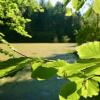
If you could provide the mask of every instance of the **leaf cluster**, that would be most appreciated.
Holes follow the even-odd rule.
[[[32,73],[32,78],[34,78],[38,80],[43,80],[51,78],[55,76],[66,79],[68,82],[64,84],[60,90],[59,97],[60,100],[80,100],[81,97],[88,98],[88,97],[91,98],[94,96],[100,95],[99,94],[100,90],[99,86],[100,80],[100,42],[94,41],[96,42],[91,42],[83,44],[84,45],[79,46],[76,48],[77,54],[78,54],[80,59],[79,59],[73,63],[70,63],[64,60],[59,60],[61,59],[56,60],[52,60],[31,58],[26,57],[16,58],[10,59],[6,61],[0,62],[0,78],[5,77],[10,75],[10,76],[14,74],[25,67],[28,63],[29,64],[31,65]]]
[[[85,44],[84,44],[80,46],[76,49],[80,58],[79,60],[73,63],[69,63],[63,60],[50,61],[46,62],[42,61],[36,62],[32,64],[32,77],[37,79],[40,80],[48,79],[54,76],[57,76],[61,78],[64,78],[69,81],[63,85],[60,91],[59,98],[61,100],[78,100],[82,97],[86,98],[96,96],[99,94],[99,90],[100,74],[100,42],[90,42]]]
[[[29,20],[31,19],[26,19],[23,17],[21,12],[17,4],[18,3],[16,3],[12,0],[0,0],[0,26],[4,26],[9,27],[9,30],[13,30],[20,34],[24,36],[31,37],[25,30],[25,24],[31,21]]]
[[[88,0],[64,0],[67,1],[70,3],[71,3],[72,7],[72,8],[70,8],[71,9],[73,8],[75,11],[73,12],[77,14],[79,13],[81,8],[84,6],[87,1]],[[99,3],[100,5],[100,0],[92,0],[89,2],[94,2],[89,5],[89,10],[88,8],[85,14],[89,11],[90,11],[91,8],[96,14],[100,14],[100,7]],[[70,13],[69,12],[69,8],[67,6],[68,11],[66,12],[66,16],[71,16],[73,13],[71,10]],[[67,2],[67,4],[68,4],[68,3]],[[89,14],[89,13],[88,12],[88,14]]]

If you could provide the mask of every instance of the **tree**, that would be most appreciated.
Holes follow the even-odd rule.
[[[30,33],[26,30],[29,28],[29,22],[31,22],[31,18],[30,20],[32,13],[33,13],[37,11],[41,11],[39,12],[43,11],[42,7],[39,6],[35,0],[0,0],[0,31],[5,34],[5,39],[6,39],[11,42],[11,40],[15,40],[16,42],[16,39],[23,40],[24,38],[19,35],[22,35],[26,37],[30,37],[32,36],[27,33]],[[15,34],[18,33],[20,34]]]
[[[25,24],[31,21],[29,19],[25,19],[22,15],[20,10],[17,4],[12,0],[0,0],[0,25],[1,29],[4,29],[5,27],[9,30],[13,30],[20,34],[24,36],[31,37],[25,30]],[[0,30],[1,31],[5,33],[5,30]]]
[[[92,0],[89,2],[93,2],[89,5],[89,9],[86,9],[88,10],[84,13],[83,17],[81,14],[81,23],[82,21],[81,26],[81,28],[77,31],[76,36],[76,42],[80,43],[79,44],[90,41],[96,41],[100,40],[100,28],[99,24],[100,20],[99,15],[100,17],[100,4],[99,6],[100,0]],[[67,11],[67,15],[66,13],[67,16],[72,16],[72,14],[74,14],[80,15],[80,10],[85,4],[88,0],[70,0],[70,3],[71,1],[73,8],[76,10],[74,11],[76,12],[72,13],[72,10]]]
[[[79,10],[83,7],[87,0],[66,0],[66,1],[71,2],[72,5],[75,10],[75,13],[79,13]],[[100,0],[96,0],[92,1],[94,0],[89,1],[94,3],[91,3],[90,8],[92,7],[92,9],[96,12],[94,13],[100,14],[100,7],[99,3],[100,5]],[[88,8],[88,10],[89,10],[89,9]],[[72,14],[73,14],[73,13],[72,12]],[[65,0],[64,0],[64,1],[65,1]]]
[[[94,10],[90,15],[89,17],[81,18],[81,27],[76,33],[76,42],[80,44],[91,41],[100,41],[100,15],[95,13]]]
[[[31,13],[32,13],[31,9],[32,11],[33,9],[33,12],[38,10],[40,10],[43,8],[39,7],[39,6],[36,2],[35,0],[0,0],[0,26],[4,28],[5,26],[8,30],[12,30],[15,31],[20,34],[24,36],[31,37],[25,29],[26,25],[26,23],[30,22],[32,20],[28,19],[30,18],[29,15]]]

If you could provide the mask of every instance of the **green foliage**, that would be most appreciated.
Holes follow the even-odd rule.
[[[69,82],[65,84],[61,88],[59,96],[60,100],[72,100],[74,97],[74,100],[79,100],[81,96],[85,98],[96,96],[99,94],[99,90],[100,74],[100,51],[100,42],[91,42],[84,44],[78,47],[77,46],[77,51],[80,58],[79,60],[74,63],[69,63],[65,61],[61,60],[45,62],[39,62],[33,63],[32,68],[33,69],[32,73],[32,77],[38,79],[47,79],[56,75],[58,75],[58,76],[66,79],[70,81]]]
[[[74,9],[74,8],[76,13],[79,12],[79,10],[82,8],[87,0],[68,0],[68,2],[71,2]],[[90,8],[89,9],[92,7],[93,10],[94,10],[95,13],[100,14],[100,5],[99,4],[100,4],[100,0],[95,0],[93,1],[93,4],[89,5]],[[86,13],[88,13],[86,12]],[[66,0],[67,1],[67,0]]]
[[[71,16],[72,14],[72,9],[71,8],[67,8],[67,11],[66,16]]]
[[[79,10],[83,5],[85,1],[83,0],[71,0],[73,8],[77,10]]]
[[[91,41],[100,41],[100,15],[97,14],[93,12],[93,9],[91,12],[91,8],[89,13],[91,13],[89,17],[87,18],[84,16],[88,16],[86,15],[83,16],[85,17],[81,19],[81,27],[76,33],[76,41],[79,45],[80,44]]]
[[[9,52],[8,51],[1,48],[0,49],[0,53],[1,53],[10,57],[14,57],[14,54]]]
[[[81,59],[87,59],[96,58],[100,58],[100,42],[92,42],[94,43],[90,42],[88,44],[84,44],[77,48],[78,54],[79,55]],[[85,48],[85,49],[84,50],[84,48]],[[87,54],[87,55],[86,56],[86,54]]]
[[[24,68],[26,64],[31,64],[32,66],[32,77],[38,80],[42,80],[51,78],[52,77],[57,76],[61,78],[65,78],[67,81],[67,83],[66,83],[61,87],[59,95],[59,99],[62,100],[70,100],[74,99],[75,100],[79,100],[81,96],[82,97],[86,99],[89,97],[90,98],[94,97],[92,96],[97,96],[99,93],[100,74],[100,42],[88,42],[90,43],[86,43],[80,46],[78,46],[76,50],[80,58],[81,59],[79,59],[73,63],[69,63],[66,61],[58,59],[59,60],[52,60],[40,59],[26,58],[28,57],[16,58],[10,59],[6,61],[0,62],[0,78],[11,75],[13,75],[20,70]]]
[[[7,76],[13,75],[14,74],[25,67],[27,63],[28,64],[31,60],[30,59],[23,57],[19,58],[13,58],[6,61],[4,61],[0,62],[0,78]]]
[[[94,0],[93,9],[97,14],[100,14],[100,0]]]
[[[31,21],[29,19],[25,19],[22,15],[20,10],[17,4],[12,0],[0,0],[0,26],[4,27],[2,26],[6,27],[5,26],[9,28],[9,30],[13,30],[20,34],[24,36],[31,37],[25,30],[25,24]]]
[[[26,11],[27,7],[30,7],[30,9],[35,10],[40,10],[43,8],[40,8],[38,4],[37,4],[35,0],[29,1],[31,0],[0,0],[0,31],[3,33],[0,33],[0,42],[4,43],[6,45],[13,51],[18,53],[14,47],[9,44],[10,43],[3,38],[5,38],[4,36],[8,34],[9,36],[13,34],[10,33],[12,33],[11,31],[18,33],[23,36],[30,37],[31,37],[26,30],[26,24],[31,21],[31,20],[24,17],[23,18],[23,13]],[[0,53],[2,53],[9,56],[14,56],[13,54],[8,51],[1,48],[0,49]]]
[[[67,100],[65,99],[72,100],[79,100],[79,95],[77,93],[76,91],[75,93],[76,89],[76,84],[73,82],[69,82],[65,84],[64,84],[61,89],[60,92],[60,97],[59,95],[60,100]]]
[[[35,1],[37,0],[14,0],[15,4],[16,2],[18,6],[19,7],[22,14],[24,15],[24,13],[26,18],[26,15],[29,19],[31,17],[32,13],[36,12],[40,11],[38,12],[43,12],[45,10]]]
[[[66,10],[65,6],[61,3],[59,2],[54,6],[51,5],[49,1],[46,4],[45,2],[44,12],[39,12],[33,13],[31,17],[32,21],[29,26],[29,30],[31,34],[32,32],[33,39],[32,37],[31,42],[44,42],[42,43],[47,42],[68,42],[68,40],[72,42],[76,41],[75,40],[75,37],[73,36],[74,32],[74,30],[79,28],[79,20],[78,16],[66,17],[65,14]],[[68,39],[67,37],[68,35]]]
[[[10,44],[2,37],[6,36],[2,33],[0,33],[0,42],[1,42],[5,44],[11,49],[12,48]],[[10,57],[14,57],[13,53],[12,53],[7,50],[3,50],[5,49],[0,48],[0,53],[1,53]]]

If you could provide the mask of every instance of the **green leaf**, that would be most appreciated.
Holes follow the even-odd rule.
[[[41,66],[45,67],[49,67],[47,68],[52,67],[57,68],[67,65],[66,61],[58,59],[57,61],[47,62]]]
[[[32,77],[38,79],[47,79],[52,77],[56,75],[57,71],[57,69],[53,68],[53,63],[55,62],[48,62],[44,64],[43,62],[36,62],[32,64]]]
[[[67,8],[66,7],[67,11],[65,15],[67,16],[71,16],[72,14],[72,9],[71,8]]]
[[[73,7],[74,8],[76,9],[78,6],[78,4],[79,0],[71,0]]]
[[[97,14],[100,14],[100,0],[94,0],[93,9]]]
[[[77,92],[72,93],[70,96],[68,96],[67,100],[79,100],[80,97]]]
[[[59,98],[61,100],[79,100],[80,97],[79,96],[77,92],[76,91],[76,84],[73,82],[69,82],[64,85],[62,87],[60,91]]]
[[[86,98],[89,97],[97,96],[99,93],[99,86],[98,82],[97,82],[93,80],[86,80],[83,84],[81,91],[81,95]]]
[[[66,61],[62,60],[57,59],[59,60],[55,61],[51,61],[44,63],[45,62],[40,63],[42,62],[37,62],[32,64],[32,70],[33,68],[32,76],[33,78],[42,79],[47,79],[52,77],[56,75],[59,69],[64,66],[67,65]],[[60,73],[60,75],[61,75],[61,74]]]
[[[100,76],[94,76],[92,79],[99,82],[100,84]]]
[[[84,0],[71,0],[73,8],[77,10],[79,10],[82,6],[84,4]]]
[[[92,42],[86,43],[78,47],[77,46],[77,51],[80,58],[83,59],[97,58],[100,58],[100,42],[94,41],[96,42]]]
[[[100,63],[96,65],[86,69],[84,72],[84,74],[88,76],[95,75],[100,75]]]
[[[51,68],[41,67],[41,66],[36,69],[37,70],[32,71],[32,77],[38,79],[43,79],[41,80],[45,79],[48,79],[56,75],[57,71],[55,68]]]
[[[0,62],[0,78],[7,76],[12,75],[18,71],[24,68],[26,64],[30,62],[30,59],[23,57],[19,58],[16,58],[10,59],[6,61]]]
[[[70,64],[69,63],[65,66],[59,68],[58,76],[59,75],[63,76],[61,74],[61,73],[66,76],[72,76],[74,74],[82,73],[80,72],[85,69],[95,65],[96,64],[92,62],[88,63],[78,63],[80,62],[76,63]]]
[[[68,77],[69,80],[76,83],[77,85],[77,90],[79,90],[82,86],[82,82],[83,84],[84,76],[83,78],[80,74],[78,75],[74,75],[70,77]]]
[[[38,67],[42,66],[42,63],[40,62],[36,62],[32,64],[32,69],[33,71],[37,69]]]

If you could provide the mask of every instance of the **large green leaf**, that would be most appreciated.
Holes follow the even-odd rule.
[[[99,60],[89,59],[91,60],[87,60],[83,61],[85,60],[81,60],[77,62],[71,64],[66,62],[66,65],[65,66],[61,66],[58,70],[58,73],[56,73],[60,76],[71,76],[75,74],[81,73],[83,71],[88,68],[91,68],[92,66],[96,66],[96,63],[97,65],[100,61],[100,60]]]
[[[46,63],[42,62],[36,62],[32,64],[32,76],[33,78],[42,79],[47,79],[52,77],[56,75],[59,69],[60,71],[60,68],[64,68],[62,67],[67,65],[66,61],[62,60],[57,59],[59,60],[55,61],[44,62]],[[62,75],[61,73],[60,76]]]
[[[24,68],[27,63],[30,62],[30,59],[23,57],[19,58],[16,58],[10,59],[6,61],[0,62],[0,78],[10,75],[11,75]]]
[[[88,97],[97,96],[99,93],[99,86],[98,82],[97,82],[93,80],[86,80],[83,84],[81,91],[81,95],[86,98]]]
[[[86,43],[78,47],[77,46],[77,51],[80,58],[85,59],[96,58],[100,58],[100,42],[95,42],[97,41],[93,42]]]
[[[85,75],[89,76],[94,75],[100,75],[100,63],[96,65],[89,68],[88,68],[84,71]]]
[[[50,68],[42,67],[38,67],[36,70],[32,71],[32,77],[38,79],[48,79],[56,75],[57,71],[55,68]]]
[[[100,14],[100,0],[94,0],[93,9],[97,14]]]
[[[100,83],[100,76],[94,76],[92,79]]]
[[[38,79],[47,79],[52,77],[56,75],[57,71],[57,69],[53,68],[55,66],[52,66],[53,62],[48,62],[45,64],[42,62],[35,62],[37,63],[33,63],[32,66],[32,77]]]
[[[80,97],[76,91],[77,86],[76,85],[74,82],[69,82],[64,85],[62,87],[60,91],[59,98],[61,100],[79,100]]]

